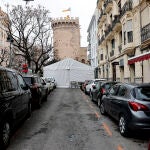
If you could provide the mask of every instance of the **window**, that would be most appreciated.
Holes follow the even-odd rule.
[[[118,96],[125,97],[127,96],[127,88],[123,86],[120,86],[118,93]]]
[[[133,42],[133,31],[132,24],[132,20],[128,20],[126,23],[126,29],[127,35],[128,43]]]
[[[115,39],[112,39],[111,41],[112,49],[115,49]]]
[[[145,99],[150,101],[150,87],[138,87],[133,90],[134,91],[133,94],[134,92],[133,96],[137,99],[140,99],[141,100]]]
[[[115,95],[113,96],[117,95],[117,90],[118,92],[119,85],[117,85],[113,86],[110,90],[110,95]]]
[[[8,92],[16,90],[18,86],[17,85],[17,81],[16,76],[11,72],[9,72],[2,70],[0,72],[0,92],[4,93],[2,92]]]
[[[128,31],[130,32],[127,32],[128,43],[134,42],[133,41],[133,31]]]
[[[26,87],[26,85],[23,79],[19,74],[18,77],[19,85],[22,87]]]

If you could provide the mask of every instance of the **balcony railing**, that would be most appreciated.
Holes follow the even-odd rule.
[[[110,53],[110,57],[114,56],[114,51],[113,49]]]
[[[108,26],[105,32],[105,36],[107,36],[111,31],[112,33],[112,25],[108,25]]]
[[[106,14],[102,9],[101,12],[101,13],[98,20],[98,25],[103,15],[107,15]]]
[[[122,49],[122,45],[121,43],[118,47],[119,52],[121,53]]]
[[[123,16],[127,11],[131,11],[132,9],[132,1],[127,1],[124,5],[121,10],[121,16]]]
[[[112,28],[114,28],[114,27],[117,23],[121,23],[120,22],[121,15],[116,15],[112,23]]]
[[[143,42],[149,39],[150,39],[150,22],[148,25],[144,26],[141,30],[141,41]]]
[[[105,10],[110,2],[111,4],[112,2],[112,0],[106,0],[104,4]]]

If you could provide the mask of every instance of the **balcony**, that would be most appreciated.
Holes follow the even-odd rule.
[[[114,19],[112,23],[112,27],[114,31],[116,31],[120,30],[122,26],[120,21],[121,15],[117,15],[113,17],[115,18]]]
[[[98,20],[98,25],[100,22],[104,22],[104,21],[106,18],[107,17],[105,12],[103,11],[102,10]]]
[[[147,41],[150,40],[150,22],[148,25],[144,26],[141,30],[141,41],[142,43]]]
[[[127,11],[131,11],[132,9],[132,1],[127,1],[124,5],[121,10],[121,18]]]
[[[112,9],[113,5],[113,1],[111,0],[106,0],[104,4],[105,12],[107,13]]]
[[[113,57],[114,55],[114,51],[113,49],[110,53],[110,57]]]
[[[122,49],[122,45],[121,43],[118,47],[119,52],[121,53]]]
[[[103,8],[102,7],[103,0],[97,0],[97,8],[99,9]]]
[[[105,36],[104,35],[100,38],[102,39],[99,39],[98,43],[99,45],[105,40]]]
[[[112,28],[113,30],[112,25],[109,24],[106,29],[105,32],[105,36],[107,39],[111,38],[113,34],[113,32]]]

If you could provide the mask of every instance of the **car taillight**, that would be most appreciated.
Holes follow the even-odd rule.
[[[137,111],[148,111],[150,109],[148,107],[142,104],[136,102],[130,101],[129,102],[129,106],[130,106],[132,110]]]
[[[107,91],[103,88],[101,90],[102,95],[103,94]]]

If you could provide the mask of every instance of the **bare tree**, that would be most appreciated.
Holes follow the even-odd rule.
[[[52,50],[51,41],[51,34],[52,36],[51,29],[51,20],[49,16],[49,11],[47,10],[43,7],[39,5],[37,8],[34,8],[27,6],[24,8],[21,6],[13,6],[9,13],[9,18],[10,22],[8,24],[8,28],[9,34],[13,41],[13,52],[14,52],[16,56],[20,56],[24,57],[29,67],[33,69],[34,68],[35,73],[36,73],[41,70],[41,69],[48,59],[49,57],[48,53]]]

